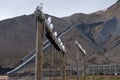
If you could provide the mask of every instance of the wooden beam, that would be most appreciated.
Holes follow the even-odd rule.
[[[44,21],[41,21],[41,22],[37,20],[37,35],[36,48],[36,55],[37,53],[36,58],[36,65],[34,66],[36,66],[35,70],[36,74],[35,76],[35,80],[42,80],[42,75],[43,61],[43,45],[44,31]]]
[[[61,58],[62,56],[62,74],[63,80],[66,80],[66,65],[65,58],[65,54],[63,52]]]

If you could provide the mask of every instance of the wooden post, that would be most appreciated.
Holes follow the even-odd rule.
[[[65,58],[65,54],[63,52],[62,57],[62,74],[63,80],[66,80],[66,65]]]
[[[84,80],[86,80],[86,57],[84,56],[83,58],[84,62],[83,60],[84,68]]]
[[[79,67],[79,52],[77,56],[76,54],[77,62],[77,80],[80,80],[80,76]]]
[[[42,80],[42,75],[43,61],[43,45],[44,31],[44,21],[39,22],[41,21],[37,21],[37,35],[36,48],[36,63],[35,67],[36,65],[35,72],[35,80]]]

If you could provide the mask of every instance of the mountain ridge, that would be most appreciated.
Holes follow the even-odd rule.
[[[83,46],[86,50],[88,55],[87,56],[87,60],[89,64],[105,64],[116,63],[120,63],[119,57],[120,57],[119,51],[118,51],[120,48],[119,44],[120,42],[119,34],[120,30],[120,1],[118,0],[116,3],[106,10],[105,11],[92,13],[91,14],[77,13],[67,17],[59,18],[46,14],[46,18],[49,16],[53,17],[52,18],[52,22],[54,25],[54,31],[57,31],[59,34],[65,27],[70,26],[72,26],[72,30],[62,38],[65,43],[65,44],[70,51],[66,54],[70,64],[72,61],[73,63],[72,59],[73,59],[70,55],[69,57],[69,53],[75,55],[78,51],[73,44],[75,40],[78,40]],[[36,26],[35,17],[32,13],[31,15],[25,15],[13,18],[0,21],[0,66],[6,67],[7,66],[12,67],[17,63],[33,49],[35,48],[36,30]],[[113,57],[111,57],[115,54],[117,54]],[[12,62],[14,63],[9,63]]]

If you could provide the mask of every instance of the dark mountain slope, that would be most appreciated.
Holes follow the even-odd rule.
[[[120,1],[117,1],[117,2],[105,11],[100,11],[93,13],[89,14],[77,13],[67,17],[61,18],[59,18],[52,16],[52,21],[54,25],[54,31],[61,32],[64,28],[68,26],[72,26],[72,30],[67,34],[64,36],[63,41],[64,41],[66,46],[67,46],[68,52],[66,55],[67,55],[68,63],[71,63],[75,61],[75,57],[72,57],[73,54],[75,56],[79,51],[73,44],[75,40],[78,40],[85,49],[86,49],[87,53],[87,59],[88,63],[103,64],[116,63],[120,63],[119,57],[120,57],[119,51],[120,47],[119,45],[120,43]],[[34,15],[25,15],[17,17],[10,19],[5,19],[7,20],[0,21],[0,65],[4,67],[5,66],[13,66],[20,61],[21,57],[22,58],[30,52],[35,48],[36,30],[35,18]],[[47,18],[50,15],[46,15]],[[70,53],[71,55],[71,56],[69,55]]]
[[[22,58],[30,52],[35,48],[36,34],[36,24],[34,15],[28,15],[30,16],[25,15],[23,16],[17,17],[10,19],[4,20],[0,22],[0,65],[4,66],[9,65],[13,66],[15,64]],[[52,16],[52,20],[55,28],[53,29],[56,30],[58,31],[56,32],[61,32],[64,28],[69,26],[69,25],[65,20],[58,18]],[[48,15],[45,16],[48,17]]]

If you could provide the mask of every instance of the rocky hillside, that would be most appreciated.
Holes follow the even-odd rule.
[[[36,34],[36,27],[35,16],[33,15],[25,15],[17,17],[14,18],[1,21],[0,22],[0,64],[1,66],[5,66],[10,65],[8,66],[13,66],[17,63],[18,63],[19,60],[23,58],[35,48]],[[57,32],[61,32],[65,27],[68,27],[68,23],[64,20],[59,18],[53,17],[52,19],[54,26],[58,26],[53,29],[56,30],[57,28]],[[48,17],[48,15],[45,16]]]
[[[120,42],[119,36],[120,34],[120,1],[117,1],[117,2],[106,10],[104,11],[100,11],[93,13],[92,13],[88,15],[81,13],[74,14],[68,17],[63,18],[66,20],[72,25],[76,28],[76,31],[75,30],[72,34],[71,32],[72,35],[76,32],[75,34],[74,37],[78,38],[80,39],[78,39],[87,51],[88,55],[88,63],[105,64],[116,63],[120,63],[119,59],[120,55],[119,51],[120,47],[119,48]],[[78,36],[76,35],[77,33],[78,35]]]
[[[120,47],[120,1],[118,0],[115,4],[110,7],[105,11],[100,11],[93,13],[89,14],[77,13],[67,17],[61,18],[59,18],[52,16],[52,21],[55,27],[55,29],[57,32],[61,32],[64,28],[70,25],[71,27],[72,25],[72,30],[67,34],[63,37],[63,41],[64,41],[66,46],[67,46],[68,51],[66,55],[68,60],[68,63],[74,62],[75,57],[71,56],[79,52],[73,44],[75,40],[78,40],[83,46],[86,50],[88,55],[87,56],[87,60],[88,64],[92,63],[99,64],[119,63],[120,63],[120,58],[119,60],[120,55],[119,51]],[[11,67],[13,66],[20,61],[20,59],[27,55],[30,52],[35,48],[36,30],[35,18],[34,15],[24,15],[22,16],[16,17],[11,19],[7,19],[2,21],[0,21],[0,66],[4,67],[8,66]],[[48,17],[47,13],[46,16],[47,17]]]

